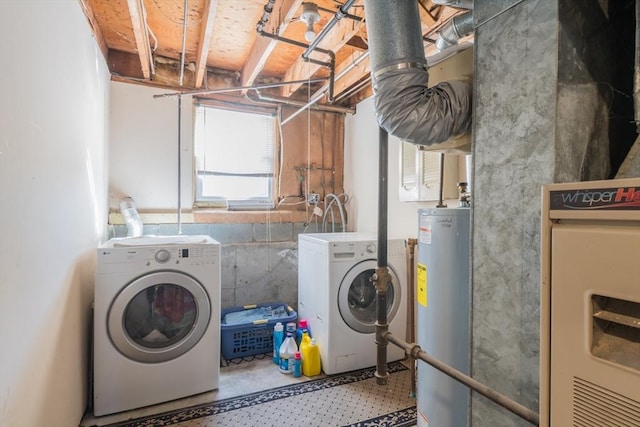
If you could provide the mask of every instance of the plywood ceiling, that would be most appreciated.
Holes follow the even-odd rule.
[[[206,91],[330,77],[330,67],[302,59],[305,48],[295,44],[308,44],[304,38],[306,26],[299,18],[304,4],[301,0],[79,0],[97,41],[105,57],[113,79],[165,88],[170,92],[179,91],[183,92]],[[333,100],[323,99],[319,102],[351,107],[371,94],[363,0],[357,0],[348,11],[349,16],[338,20],[317,47],[334,53],[335,59]],[[435,51],[434,42],[442,25],[463,10],[435,4],[428,0],[419,0],[419,7],[426,52]],[[328,93],[328,84],[326,80],[319,82],[306,82],[264,90],[272,96],[305,101],[313,94]],[[321,19],[313,27],[318,34],[336,15],[343,2],[334,0],[316,0]],[[239,102],[250,102],[245,89],[221,94],[203,94],[208,97],[223,99],[232,98]],[[330,56],[314,50],[309,57],[317,62],[330,63]],[[257,23],[266,16],[262,35],[257,32]],[[272,13],[264,13],[267,5],[273,8]]]

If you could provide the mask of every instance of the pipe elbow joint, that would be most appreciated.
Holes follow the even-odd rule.
[[[471,128],[472,86],[470,79],[456,80],[439,83],[431,88],[427,87],[428,75],[424,69],[390,71],[376,78],[375,108],[378,124],[390,134],[411,143],[427,146],[437,145],[455,137],[469,132]]]

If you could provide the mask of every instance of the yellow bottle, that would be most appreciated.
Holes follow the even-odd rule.
[[[304,361],[305,355],[308,351],[308,346],[310,345],[311,339],[309,335],[307,330],[303,330],[299,346],[299,350],[301,354],[302,358],[303,372],[304,370]]]
[[[302,371],[303,375],[309,377],[319,375],[321,372],[321,363],[319,349],[314,339],[310,339],[307,334],[303,334],[301,345],[302,361]]]

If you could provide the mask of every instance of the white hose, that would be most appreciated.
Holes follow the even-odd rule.
[[[325,232],[326,223],[327,219],[327,213],[331,213],[332,223],[332,232],[334,232],[335,224],[333,214],[332,205],[335,203],[338,207],[339,212],[343,231],[346,231],[346,219],[343,204],[338,197],[345,196],[345,203],[349,200],[345,193],[338,196],[334,194],[327,194],[325,197],[325,206],[326,206],[323,217],[322,231]],[[330,199],[332,200],[328,203],[326,201]]]

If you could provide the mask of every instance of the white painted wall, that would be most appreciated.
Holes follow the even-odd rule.
[[[345,192],[352,198],[346,205],[349,220],[348,231],[377,232],[378,222],[379,130],[374,114],[373,97],[358,104],[356,114],[347,117],[345,125]],[[438,202],[399,202],[399,162],[400,140],[390,135],[388,153],[388,218],[387,233],[389,238],[417,238],[418,216],[418,209],[435,207]],[[448,201],[448,206],[457,206],[457,201]]]
[[[152,97],[169,91],[144,86],[115,82],[110,82],[110,146],[109,150],[110,192],[110,207],[119,211],[119,202],[122,197],[129,196],[135,200],[137,208],[148,212],[178,210],[178,155],[180,146],[181,168],[181,208],[190,210],[193,204],[192,178],[193,172],[193,108],[191,96],[184,96],[182,100],[181,117],[181,142],[178,135],[178,97],[166,97],[156,98]]]
[[[352,198],[346,206],[349,217],[348,231],[377,232],[378,222],[379,128],[375,118],[373,96],[357,105],[356,115],[347,116],[345,123],[345,192]],[[438,202],[400,202],[399,197],[400,139],[389,135],[388,160],[388,227],[387,232],[389,238],[417,238],[418,209],[435,207]],[[473,73],[473,50],[464,45],[465,50],[436,63],[435,58],[428,58],[434,65],[429,68],[429,86],[445,80],[459,78]],[[466,180],[465,155],[460,155],[459,168],[459,181]],[[457,199],[445,200],[448,207],[457,207],[458,203]]]
[[[107,177],[105,164],[106,108],[108,100],[107,69],[77,0],[2,0],[0,4],[0,55],[3,59],[0,74],[0,415],[1,427],[77,426],[87,405],[89,339],[91,325],[90,308],[93,297],[93,277],[96,247],[106,232]]]

